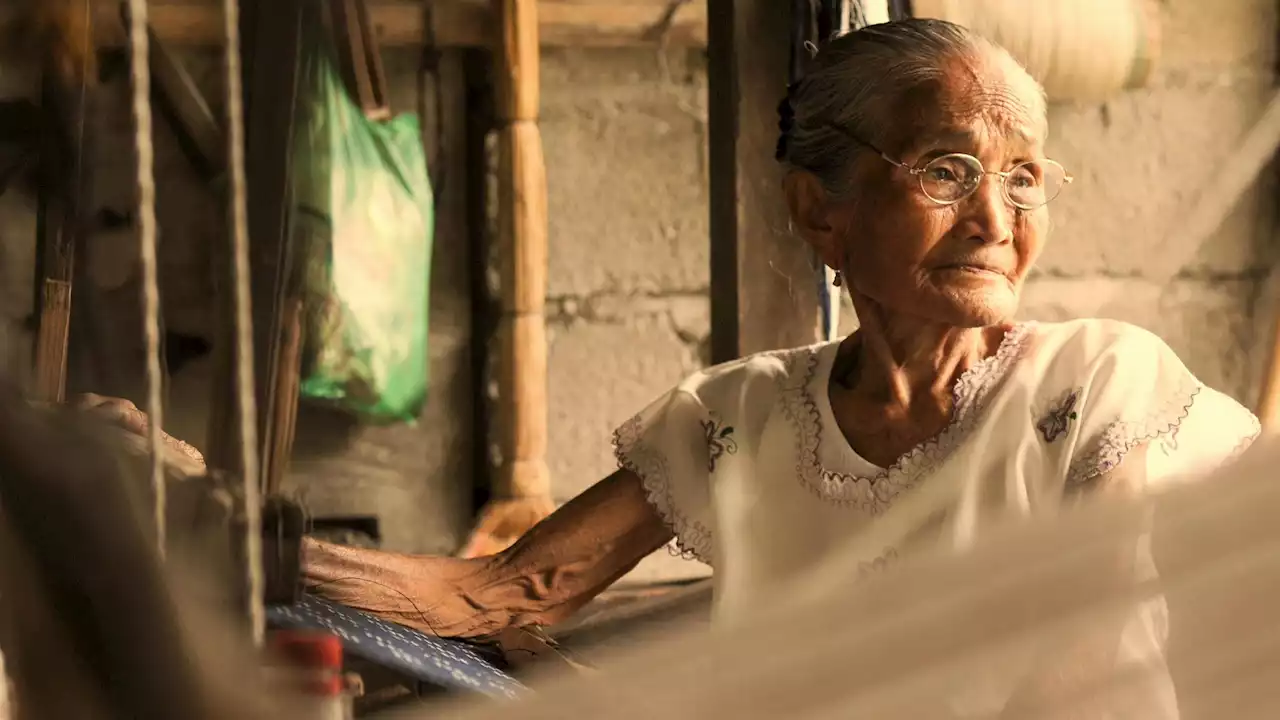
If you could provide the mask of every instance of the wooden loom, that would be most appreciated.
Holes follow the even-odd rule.
[[[493,499],[482,511],[476,527],[460,553],[469,558],[501,551],[554,510],[547,464],[547,347],[544,310],[548,254],[547,194],[545,164],[537,120],[540,106],[538,0],[494,0],[493,7],[500,26],[496,71],[498,127],[498,235],[495,239],[500,270],[502,318],[498,333],[500,351],[495,368],[499,388],[500,424],[496,438],[501,454],[501,467],[493,485]]]

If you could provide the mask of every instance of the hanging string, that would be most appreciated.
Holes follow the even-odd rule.
[[[235,377],[243,490],[245,532],[244,543],[248,612],[254,642],[261,646],[265,630],[264,590],[265,584],[262,557],[257,414],[254,379],[252,326],[249,266],[246,181],[245,176],[243,99],[238,0],[223,0],[227,110],[227,131],[232,259],[232,286],[234,295],[235,345]]]
[[[146,0],[128,0],[131,70],[133,82],[132,106],[134,115],[140,252],[142,271],[142,303],[146,362],[148,435],[151,458],[151,486],[153,494],[154,521],[159,551],[163,555],[166,543],[166,494],[164,465],[162,371],[160,357],[160,296],[158,286],[153,137],[150,98],[148,11]]]

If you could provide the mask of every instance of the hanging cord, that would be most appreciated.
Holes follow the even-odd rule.
[[[130,35],[131,69],[133,84],[132,106],[134,115],[138,198],[138,217],[142,271],[142,297],[146,359],[148,434],[151,457],[151,479],[157,547],[163,557],[166,543],[166,494],[162,429],[163,417],[163,379],[160,356],[159,292],[157,270],[157,237],[155,207],[154,157],[150,100],[149,50],[147,0],[128,0]]]
[[[248,612],[253,640],[260,647],[265,633],[264,574],[262,561],[261,512],[256,399],[254,387],[253,347],[249,266],[246,180],[245,176],[243,99],[238,0],[223,0],[227,110],[227,130],[228,160],[235,332],[235,373],[244,506],[246,571]]]
[[[430,181],[434,203],[438,206],[442,196],[446,176],[445,155],[445,137],[442,82],[440,66],[442,55],[437,41],[434,10],[434,0],[424,0],[422,4],[424,32],[423,45],[418,68],[418,89],[419,121],[426,124],[428,89],[432,99],[432,141],[436,147],[429,149],[428,176]]]

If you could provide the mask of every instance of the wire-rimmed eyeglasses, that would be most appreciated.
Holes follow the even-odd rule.
[[[862,140],[840,126],[832,124],[831,128],[875,152],[886,161],[905,170],[917,178],[921,189],[925,196],[935,203],[945,206],[960,202],[975,193],[985,175],[993,175],[999,178],[1003,196],[1013,206],[1022,210],[1034,210],[1052,201],[1073,178],[1060,163],[1049,159],[1025,161],[1006,171],[987,171],[977,157],[963,153],[949,153],[915,166],[896,160],[873,145]]]

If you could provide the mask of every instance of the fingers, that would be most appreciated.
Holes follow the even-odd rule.
[[[85,393],[68,400],[67,405],[77,410],[90,414],[136,435],[145,437],[149,432],[150,423],[148,415],[137,407],[132,401],[122,398],[104,396],[92,393]],[[203,455],[193,446],[162,431],[161,436],[165,445],[201,466],[206,465]]]

